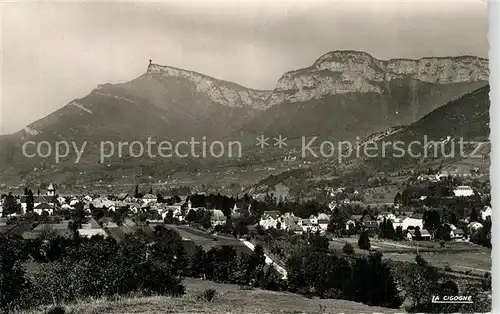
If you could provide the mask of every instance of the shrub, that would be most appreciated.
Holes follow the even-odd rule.
[[[15,308],[23,306],[24,301],[23,295],[28,287],[28,283],[26,279],[23,263],[26,257],[21,246],[20,238],[8,238],[2,236],[0,239],[0,264],[1,268],[0,273],[0,311],[7,312]]]
[[[490,291],[491,289],[492,281],[491,274],[490,272],[486,272],[483,277],[481,284],[483,290]]]
[[[441,248],[444,248],[445,244],[445,242],[446,241],[442,240],[439,242]]]
[[[217,293],[216,289],[206,289],[198,298],[199,300],[207,302],[212,302],[215,297]]]
[[[348,254],[354,254],[354,250],[353,246],[349,243],[346,243],[343,248],[343,250],[342,248],[343,253]]]
[[[61,306],[56,306],[52,308],[48,311],[47,310],[47,314],[65,314],[66,312],[66,310]]]
[[[370,244],[370,240],[367,231],[363,231],[360,235],[358,242],[358,245],[360,249],[366,250],[370,250],[371,245]]]

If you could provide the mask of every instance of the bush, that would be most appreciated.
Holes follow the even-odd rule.
[[[51,309],[48,312],[47,310],[47,314],[65,314],[66,312],[66,310],[61,306],[55,306],[55,307]]]
[[[481,284],[482,288],[487,291],[491,291],[492,281],[491,274],[490,272],[486,272],[483,277]]]
[[[371,245],[370,244],[370,240],[367,231],[363,231],[360,235],[358,242],[358,245],[360,249],[366,250],[370,250]]]
[[[23,296],[28,288],[28,283],[25,274],[25,270],[22,263],[26,260],[26,256],[21,245],[21,242],[19,238],[2,237],[0,239],[0,264],[1,268],[0,273],[0,312],[8,312],[15,308],[24,307],[26,301]]]
[[[343,250],[342,248],[343,253],[347,254],[351,255],[349,254],[354,254],[354,250],[353,246],[349,243],[346,243],[343,248]]]
[[[215,297],[217,293],[216,289],[206,289],[198,298],[199,300],[207,302],[212,302]]]
[[[446,241],[442,240],[439,242],[441,248],[444,248],[445,244],[445,242]]]

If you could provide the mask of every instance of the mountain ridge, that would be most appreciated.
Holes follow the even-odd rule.
[[[370,54],[359,52],[340,54],[351,67],[337,67],[337,72],[330,71],[326,67],[334,65],[340,53],[328,53],[318,58],[320,65],[316,75],[323,75],[332,79],[324,90],[319,89],[316,98],[290,103],[272,104],[272,95],[278,90],[254,90],[232,82],[217,79],[197,72],[151,63],[143,74],[129,81],[115,84],[101,84],[83,97],[73,99],[63,107],[46,116],[31,123],[18,132],[0,137],[0,178],[7,174],[12,178],[53,176],[59,169],[59,175],[66,178],[64,171],[69,171],[74,180],[80,180],[79,173],[83,171],[96,172],[88,177],[97,178],[104,165],[97,169],[99,141],[143,140],[149,137],[173,140],[185,140],[191,137],[205,136],[210,139],[250,136],[251,140],[262,133],[271,136],[282,135],[290,139],[312,135],[324,135],[338,139],[348,139],[354,136],[364,136],[394,126],[411,123],[440,106],[486,84],[486,81],[468,81],[450,84],[445,83],[438,84],[416,80],[408,75],[388,81],[380,82],[384,78],[371,71],[378,66]],[[28,159],[21,154],[22,143],[29,140],[54,142],[60,140],[90,143],[82,159],[86,164],[76,165],[66,161],[52,169],[42,158]],[[331,95],[330,90],[341,86],[333,79],[345,77],[365,88],[371,88],[363,83],[365,72],[380,81],[371,84],[381,89],[383,93],[350,91]],[[138,167],[151,167],[151,173],[160,175],[153,164],[159,161],[140,159],[126,163],[122,159],[110,160],[111,170],[120,169],[134,171]],[[190,167],[194,164],[198,170],[204,166],[202,160],[165,160],[165,165],[175,164],[180,167]],[[472,79],[485,77],[484,58],[474,57],[481,64]],[[361,56],[371,67],[349,61],[352,55]],[[475,66],[475,61],[470,63],[471,68]],[[469,61],[468,57],[457,57]],[[407,72],[413,68],[402,68]],[[43,173],[36,169],[45,169]],[[356,85],[343,84],[347,87]]]
[[[279,80],[270,98],[270,107],[283,103],[302,102],[313,99],[317,99],[323,96],[351,92],[372,92],[383,93],[384,87],[378,84],[389,82],[395,79],[402,79],[409,76],[413,79],[427,83],[440,84],[447,84],[476,81],[487,81],[489,77],[488,59],[472,56],[428,57],[417,59],[402,58],[385,60],[376,59],[370,54],[365,52],[352,50],[329,51],[315,60],[310,66],[296,70],[286,72]],[[436,72],[447,77],[436,76]],[[458,60],[463,63],[457,65]]]

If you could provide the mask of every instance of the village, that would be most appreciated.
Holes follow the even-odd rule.
[[[158,194],[154,195],[151,187],[146,194],[139,193],[137,185],[135,193],[122,193],[115,195],[102,196],[93,194],[81,195],[64,195],[56,190],[56,185],[51,182],[43,193],[39,187],[35,196],[31,190],[25,189],[25,195],[14,196],[10,193],[2,196],[0,210],[2,214],[0,226],[6,227],[8,220],[31,213],[44,217],[51,216],[68,217],[68,213],[80,210],[90,222],[81,225],[78,231],[80,235],[90,237],[94,235],[110,236],[109,229],[121,227],[115,223],[131,222],[131,218],[141,216],[143,221],[154,223],[193,224],[194,213],[207,213],[210,221],[207,231],[224,226],[229,220],[233,221],[243,215],[252,219],[245,221],[251,231],[257,227],[264,230],[275,229],[298,235],[312,233],[339,237],[354,236],[366,231],[372,237],[379,238],[381,225],[388,222],[392,233],[399,233],[398,240],[415,241],[430,241],[437,237],[437,229],[445,229],[448,234],[442,239],[458,241],[470,241],[472,236],[483,227],[483,222],[491,218],[492,210],[488,200],[474,203],[473,213],[457,218],[456,214],[448,221],[441,219],[438,226],[425,220],[425,211],[430,212],[433,208],[424,204],[433,197],[428,191],[411,186],[395,196],[393,204],[372,208],[364,206],[360,192],[357,188],[349,187],[330,188],[326,191],[331,201],[319,210],[314,210],[314,214],[305,216],[303,212],[297,215],[291,210],[284,208],[279,209],[268,208],[252,211],[251,202],[244,202],[242,198],[232,197],[218,208],[214,204],[199,202],[194,207],[190,195],[172,195],[168,198]],[[450,189],[452,193],[444,199],[475,199],[481,196],[469,185],[455,185]],[[424,183],[434,184],[447,177],[435,175],[421,175],[416,178],[420,185]],[[95,220],[93,213],[97,210],[105,211],[104,216],[113,217],[119,212],[122,217],[118,222],[108,218],[105,224]],[[31,237],[43,226],[39,226],[31,230],[26,230],[24,236]],[[339,212],[343,212],[342,219],[334,224],[330,223],[330,219],[336,219]],[[65,220],[52,227],[59,230],[70,221]],[[421,203],[415,208],[415,202]]]

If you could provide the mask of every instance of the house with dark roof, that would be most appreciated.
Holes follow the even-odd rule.
[[[225,223],[227,219],[226,217],[221,210],[215,209],[214,210],[210,210],[211,215],[210,217],[212,226],[214,226],[221,225]]]
[[[432,237],[430,233],[425,229],[421,229],[420,232],[421,233],[419,241],[420,240],[424,240],[428,241],[431,240]],[[416,238],[416,229],[409,229],[407,233],[407,239],[411,241],[414,240],[419,240],[417,239]]]
[[[38,195],[34,195],[33,198],[34,204],[34,208],[42,203],[46,203],[54,205],[54,204],[58,204],[58,202],[56,198],[56,196]],[[21,195],[19,199],[21,206],[22,213],[26,213],[27,209],[27,195]]]
[[[147,194],[142,197],[142,200],[145,205],[149,205],[149,204],[157,201],[157,196],[156,196],[152,194]]]
[[[45,212],[47,212],[49,216],[50,215],[53,215],[54,211],[54,206],[48,203],[44,202],[43,202],[34,207],[34,209],[33,211],[38,214],[41,215]]]
[[[261,226],[265,229],[273,228],[277,228],[278,222],[281,223],[280,218],[280,212],[276,211],[265,211],[261,217],[259,224]]]
[[[379,222],[376,220],[368,220],[363,222],[363,228],[368,231],[369,234],[371,235],[375,235],[378,233],[379,229]]]

